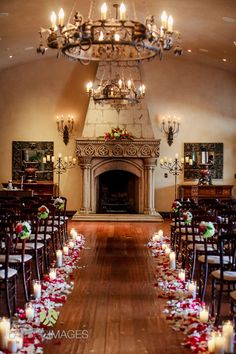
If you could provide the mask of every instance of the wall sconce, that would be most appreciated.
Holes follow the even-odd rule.
[[[67,145],[69,141],[69,137],[73,130],[74,126],[74,120],[73,116],[68,115],[67,123],[65,125],[64,120],[64,118],[62,114],[61,117],[57,116],[57,129],[61,136],[62,134],[63,138],[63,142]]]
[[[166,134],[167,138],[168,145],[171,146],[173,142],[174,135],[176,135],[179,131],[180,121],[174,116],[172,121],[170,116],[168,116],[168,120],[165,119],[165,117],[163,117],[162,125],[161,127],[161,131],[162,131]]]

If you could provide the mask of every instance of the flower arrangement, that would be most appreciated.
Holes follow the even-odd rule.
[[[43,205],[39,207],[38,210],[38,217],[41,219],[47,219],[49,215],[49,209],[44,205]]]
[[[129,139],[133,139],[133,138],[132,134],[128,133],[125,129],[122,129],[118,127],[116,128],[112,128],[110,132],[106,132],[104,133],[104,137],[105,141],[116,140],[122,140]]]
[[[64,209],[64,204],[65,206],[64,200],[59,197],[55,199],[53,205],[57,208],[55,209],[62,210]]]
[[[186,225],[190,225],[193,217],[192,213],[190,211],[186,211],[184,212],[183,213],[183,218],[184,222]]]
[[[179,208],[183,205],[178,201],[174,201],[172,204],[172,212],[173,212],[177,213],[179,210]]]
[[[30,238],[31,232],[31,226],[29,222],[25,221],[23,222],[19,222],[16,224],[15,231],[18,237],[23,240],[24,239],[28,238],[29,236]]]
[[[215,233],[215,228],[212,222],[206,222],[202,221],[199,225],[199,232],[202,233],[205,238],[213,237],[213,236]]]

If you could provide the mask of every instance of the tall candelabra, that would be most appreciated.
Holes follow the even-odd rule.
[[[52,166],[53,172],[54,170],[58,177],[58,183],[57,196],[58,198],[60,193],[60,189],[61,175],[66,172],[67,172],[67,170],[75,167],[76,163],[76,158],[74,158],[71,156],[67,157],[66,155],[63,159],[61,153],[59,153],[57,158],[54,156],[47,155],[46,157],[43,157],[43,163],[45,164],[49,162],[53,163],[53,168]]]
[[[178,154],[176,154],[174,160],[171,158],[164,157],[164,159],[160,159],[160,167],[167,170],[170,174],[174,175],[175,179],[175,199],[177,199],[177,176],[181,174],[183,172],[184,158],[182,158],[179,161]]]

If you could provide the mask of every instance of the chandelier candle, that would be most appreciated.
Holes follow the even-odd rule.
[[[226,321],[228,322],[224,322],[223,325],[222,332],[224,340],[224,349],[225,353],[234,353],[234,338],[235,332],[234,334],[234,329],[233,325],[231,321]]]

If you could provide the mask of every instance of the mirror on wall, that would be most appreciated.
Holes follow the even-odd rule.
[[[20,141],[12,141],[12,179],[15,181],[19,181],[23,177],[25,182],[49,181],[53,181],[53,171],[51,162],[43,163],[43,157],[47,155],[53,155],[54,150],[54,146],[53,142],[48,142],[42,141],[38,142]]]
[[[223,143],[184,143],[184,180],[188,181],[190,180],[194,180],[198,179],[200,175],[200,171],[202,170],[204,165],[208,165],[208,167],[211,172],[211,179],[223,179]]]

